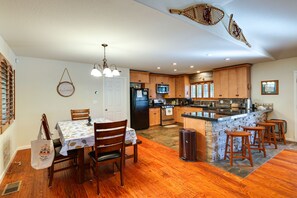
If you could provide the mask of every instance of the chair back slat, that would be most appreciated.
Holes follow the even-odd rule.
[[[102,147],[96,148],[97,149],[99,153],[103,153],[107,152],[116,151],[122,149],[122,145],[121,143],[117,143],[119,144],[110,145]]]
[[[45,114],[42,114],[42,120],[41,118],[42,124],[43,129],[45,133],[45,135],[47,140],[51,140],[51,137],[48,123],[47,118]]]
[[[74,120],[87,120],[89,118],[90,110],[88,109],[77,109],[73,110],[72,108],[71,113],[71,119]]]
[[[113,130],[99,129],[96,130],[97,133],[96,133],[95,137],[99,138],[102,137],[107,137],[116,136],[122,134],[123,128],[117,127],[118,128],[113,128]],[[103,132],[105,133],[102,133]]]
[[[123,138],[122,137],[122,133],[121,135],[108,138],[100,139],[101,138],[97,138],[95,139],[99,141],[101,145],[108,145],[112,144],[121,143],[121,142]]]
[[[100,153],[116,151],[120,150],[124,151],[124,146],[126,130],[127,120],[122,121],[113,122],[105,123],[94,123],[94,127],[95,147],[95,154],[97,158],[100,154]]]

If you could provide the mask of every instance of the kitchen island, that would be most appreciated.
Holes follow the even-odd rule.
[[[206,110],[188,113],[182,114],[184,121],[184,128],[194,128],[197,132],[197,156],[198,160],[212,162],[224,159],[224,157],[226,138],[225,130],[242,130],[241,126],[255,126],[259,122],[265,121],[267,117],[267,113],[273,110],[262,110],[264,111],[252,110],[238,109],[234,110],[228,109],[222,109],[220,110]],[[234,146],[236,151],[241,149],[241,139],[234,139]]]

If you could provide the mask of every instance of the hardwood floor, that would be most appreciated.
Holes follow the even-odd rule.
[[[124,187],[120,187],[120,181],[119,172],[112,174],[112,167],[108,166],[101,170],[100,183],[101,197],[205,197],[296,197],[297,187],[297,151],[284,150],[274,158],[269,161],[254,172],[245,179],[236,176],[203,162],[184,162],[178,158],[178,152],[174,150],[141,137],[139,137],[143,142],[139,147],[139,161],[135,164],[132,159],[126,161],[126,166],[124,172]],[[96,185],[95,181],[87,181],[81,185],[77,183],[77,170],[73,169],[55,173],[52,188],[48,188],[47,170],[34,170],[30,164],[30,150],[22,150],[17,153],[14,161],[21,161],[23,165],[12,164],[0,186],[1,194],[6,183],[22,180],[22,185],[20,191],[4,197],[78,197],[82,198],[87,197],[97,197],[96,192]],[[87,171],[86,178],[91,178],[90,171]]]

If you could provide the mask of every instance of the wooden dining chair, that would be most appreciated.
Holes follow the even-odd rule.
[[[87,120],[89,118],[90,110],[88,109],[72,109],[71,112],[71,119],[74,120]]]
[[[90,164],[97,181],[97,194],[99,195],[100,191],[99,186],[99,176],[98,172],[99,172],[98,168],[103,165],[110,164],[116,165],[116,166],[120,172],[121,186],[125,185],[124,184],[123,175],[123,166],[125,158],[125,139],[127,120],[122,121],[113,122],[105,123],[94,123],[95,150],[89,153],[90,159],[91,157]]]
[[[52,135],[49,131],[50,131],[49,128],[49,126],[46,114],[42,114],[42,122],[43,120],[46,127],[48,130],[48,134],[46,131],[45,133],[45,129],[44,129],[45,135],[47,140],[50,140],[51,138],[51,134]],[[61,142],[59,138],[55,139],[52,139],[53,141],[54,147],[57,147],[62,146]]]
[[[60,152],[62,146],[54,146],[55,154],[53,162],[51,166],[48,170],[49,171],[48,175],[49,179],[49,183],[48,186],[51,187],[52,185],[53,177],[54,173],[60,171],[65,170],[71,168],[77,167],[77,159],[78,155],[77,150],[72,150],[68,151],[68,155],[66,156],[61,155]],[[45,133],[47,140],[51,140],[51,134],[48,125],[47,119],[45,114],[43,114],[42,117],[42,123],[43,129]],[[66,161],[73,161],[73,163],[68,166],[58,169],[55,170],[55,164],[58,164]]]

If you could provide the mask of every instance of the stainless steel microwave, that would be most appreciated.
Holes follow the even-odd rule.
[[[165,94],[169,93],[169,85],[167,84],[156,84],[156,93],[161,94]]]

